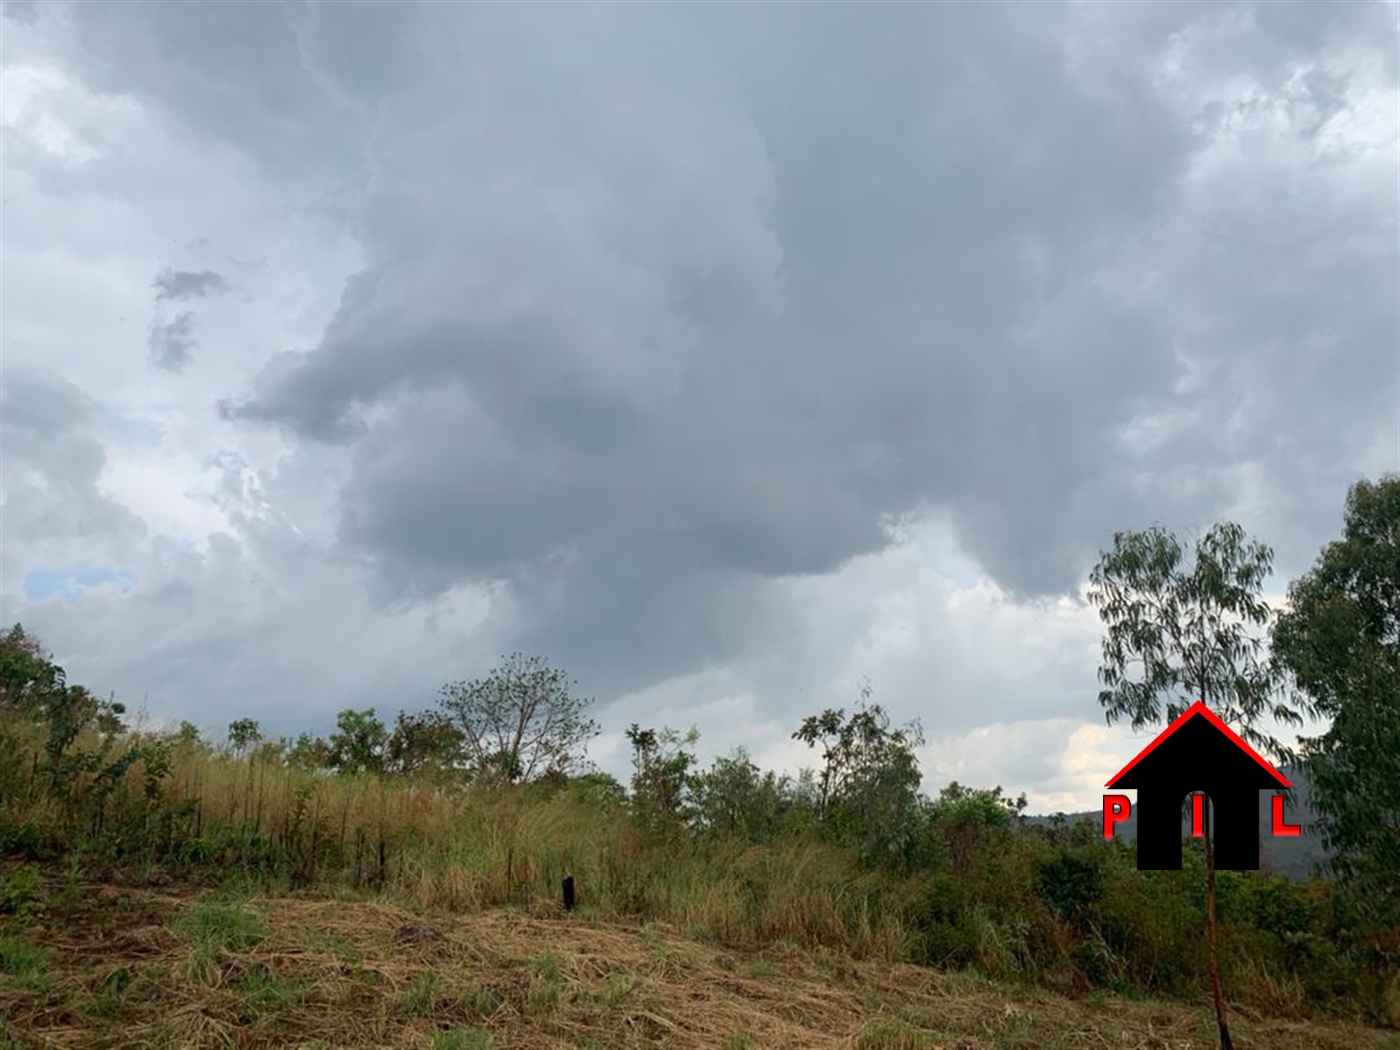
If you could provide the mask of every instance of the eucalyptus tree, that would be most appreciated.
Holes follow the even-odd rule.
[[[1126,719],[1134,730],[1169,724],[1199,699],[1246,741],[1281,764],[1296,759],[1296,751],[1268,731],[1264,719],[1299,727],[1310,706],[1283,688],[1268,649],[1268,629],[1274,613],[1261,591],[1272,570],[1273,550],[1248,536],[1238,524],[1218,523],[1187,548],[1174,534],[1160,527],[1118,533],[1091,573],[1089,597],[1104,624],[1099,699],[1109,725]],[[1207,885],[1207,933],[1210,979],[1221,1045],[1226,1050],[1232,1047],[1219,973],[1214,854],[1208,804],[1205,808],[1204,838]]]

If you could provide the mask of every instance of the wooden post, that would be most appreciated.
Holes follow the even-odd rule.
[[[571,875],[566,875],[563,880],[562,884],[563,902],[565,910],[569,912],[573,911],[575,904],[575,890],[574,877]]]
[[[1213,800],[1207,800],[1204,809],[1204,844],[1207,880],[1207,927],[1209,971],[1221,1050],[1235,1050],[1230,1033],[1220,975],[1218,947],[1218,931],[1216,913],[1216,878],[1211,828],[1211,812],[1213,808]]]

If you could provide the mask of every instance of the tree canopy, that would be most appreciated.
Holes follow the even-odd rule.
[[[440,705],[461,733],[463,749],[477,776],[508,781],[531,780],[549,773],[568,773],[580,763],[588,741],[598,733],[598,725],[583,713],[591,700],[574,696],[567,676],[538,657],[512,653],[484,677],[446,685],[441,690]]]
[[[1238,524],[1221,522],[1196,541],[1190,556],[1177,537],[1161,527],[1115,534],[1113,546],[1091,571],[1089,601],[1098,609],[1105,626],[1099,677],[1105,687],[1098,695],[1109,725],[1126,717],[1135,731],[1172,721],[1199,699],[1246,741],[1282,762],[1294,758],[1293,749],[1258,726],[1266,715],[1282,723],[1300,726],[1311,705],[1283,691],[1265,649],[1272,610],[1260,592],[1272,569],[1273,552],[1266,544],[1249,539]]]
[[[1362,910],[1381,922],[1400,923],[1400,723],[1400,476],[1390,476],[1376,483],[1360,482],[1349,491],[1342,538],[1326,545],[1313,568],[1289,588],[1289,606],[1274,628],[1273,649],[1279,665],[1331,724],[1325,733],[1305,743],[1312,784],[1311,801],[1317,813],[1323,837],[1332,854],[1331,866]]]

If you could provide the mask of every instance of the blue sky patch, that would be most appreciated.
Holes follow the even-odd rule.
[[[78,598],[83,591],[110,582],[117,582],[121,591],[126,593],[134,583],[134,578],[128,573],[114,566],[80,562],[29,570],[24,575],[24,594],[29,601],[38,601],[55,597],[71,600]]]

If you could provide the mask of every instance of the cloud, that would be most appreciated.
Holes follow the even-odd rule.
[[[207,11],[184,11],[181,6],[137,0],[120,11],[79,6],[54,12],[86,83],[99,92],[137,97],[171,123],[181,134],[206,145],[229,145],[262,163],[269,172],[291,181],[331,178],[334,168],[354,161],[350,123],[304,63],[296,23],[298,12],[291,8],[246,9],[243,5],[220,5]],[[382,9],[375,29],[387,40],[394,36],[396,22],[412,20],[388,17]]]
[[[156,367],[177,372],[190,362],[191,353],[198,344],[194,335],[194,315],[192,311],[182,311],[170,320],[162,322],[158,319],[152,322],[148,342],[151,360]]]
[[[156,301],[172,300],[181,301],[223,294],[232,288],[222,275],[208,270],[197,272],[172,270],[166,267],[156,277],[152,285],[157,290]]]
[[[142,521],[101,489],[100,482],[106,461],[105,446],[115,438],[115,423],[96,402],[70,382],[35,370],[6,368],[0,375],[0,478],[0,514],[4,535],[0,565],[0,603],[10,612],[17,600],[11,591],[31,566],[72,560],[110,558],[120,564],[146,532]]]
[[[34,499],[7,505],[6,580],[79,561],[123,566],[134,586],[85,590],[69,604],[4,592],[94,674],[225,721],[248,703],[287,723],[328,722],[335,707],[426,703],[437,680],[480,672],[498,652],[527,647],[567,667],[604,705],[613,748],[627,719],[701,723],[706,748],[744,742],[774,761],[803,761],[788,739],[796,715],[849,701],[863,675],[896,715],[925,721],[933,767],[1069,798],[1083,758],[1112,748],[1093,734],[1097,624],[1078,596],[1085,571],[1116,530],[1158,522],[1185,531],[1231,516],[1277,547],[1283,574],[1298,572],[1333,534],[1348,482],[1399,466],[1394,14],[1384,5],[1070,5],[574,8],[306,5],[66,5],[6,25],[7,359],[50,371],[51,431],[6,459],[6,484]],[[198,304],[201,369],[180,371],[196,344],[191,310],[144,325],[155,272],[157,303]],[[49,505],[72,542],[50,544],[34,521],[16,545],[9,525]],[[143,424],[158,438],[122,437],[94,400]],[[144,343],[158,369],[135,376],[122,363]],[[250,259],[230,297],[223,259]]]
[[[6,0],[0,7],[0,15],[24,24],[31,24],[37,20],[39,12],[37,3],[32,0]]]
[[[1332,157],[1310,145],[1362,95],[1357,79],[1316,63],[1308,77],[1243,84],[1210,79],[1217,34],[1261,37],[1283,63],[1299,53],[1269,26],[1211,25],[1197,54],[1198,22],[1146,42],[1133,19],[1049,24],[996,11],[975,17],[898,13],[757,21],[755,32],[782,32],[790,68],[829,71],[779,117],[769,70],[741,61],[719,74],[730,55],[677,56],[659,79],[654,54],[631,47],[636,21],[581,19],[576,52],[560,56],[555,26],[442,11],[437,77],[383,99],[370,156],[376,179],[364,205],[367,268],[353,279],[318,348],[281,359],[234,414],[354,448],[341,536],[381,566],[383,592],[412,600],[467,580],[510,579],[533,610],[532,639],[569,649],[635,640],[652,653],[678,616],[696,642],[691,665],[743,646],[732,609],[750,606],[761,638],[759,580],[829,572],[890,542],[886,520],[946,506],[963,545],[1014,595],[1068,593],[1114,528],[1146,523],[1166,501],[1176,522],[1194,524],[1229,506],[1285,405],[1321,421],[1332,409],[1318,393],[1381,398],[1396,329],[1384,286],[1394,250],[1361,230],[1388,209],[1374,187],[1337,185],[1332,165],[1375,166],[1344,143]],[[1187,405],[1210,412],[1199,428],[1143,450],[1123,437],[1149,411],[1169,420]],[[463,66],[486,69],[494,92],[465,107],[434,109]],[[488,52],[527,28],[536,45],[506,70]],[[1091,32],[1138,48],[1122,55],[1099,39],[1092,68],[1075,59]],[[1264,179],[1291,187],[1266,207],[1239,193]],[[887,45],[877,78],[843,55]],[[1337,459],[1356,456],[1358,434],[1324,437]],[[1260,243],[1280,241],[1267,272],[1249,265]],[[1208,371],[1207,390],[1177,392],[1192,366]],[[1267,120],[1240,99],[1280,92]],[[816,153],[835,111],[842,147]],[[1285,360],[1327,382],[1294,387]],[[1256,146],[1233,159],[1228,142],[1244,133]],[[719,15],[698,22],[712,36],[732,27]],[[1214,111],[1240,114],[1203,131],[1200,120]],[[1343,480],[1317,462],[1316,489]],[[1344,250],[1326,231],[1356,223]],[[1181,69],[1196,60],[1204,67],[1188,91]],[[554,597],[537,594],[531,579],[543,573]],[[1358,371],[1334,367],[1363,353]]]

